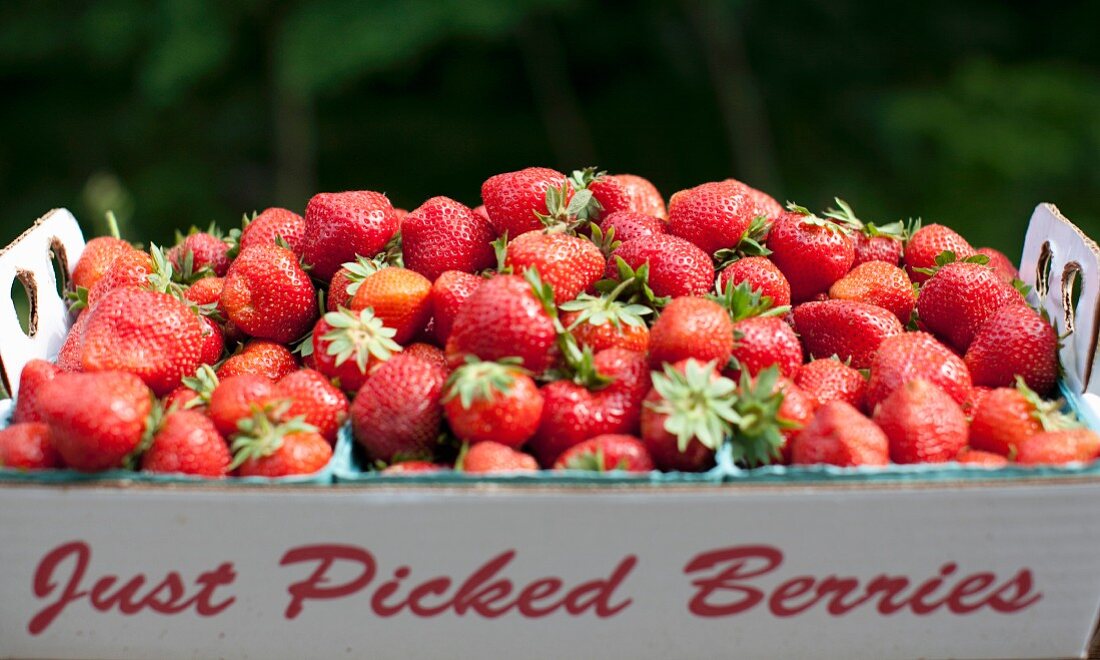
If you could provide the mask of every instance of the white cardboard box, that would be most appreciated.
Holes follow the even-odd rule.
[[[483,486],[478,488],[384,487],[271,488],[134,485],[0,485],[0,657],[67,657],[721,658],[1084,657],[1100,606],[1100,477],[1049,480],[634,487],[608,489]],[[1042,243],[1050,243],[1052,285],[1043,297],[1047,309],[1061,313],[1060,274],[1075,263],[1084,276],[1084,295],[1068,350],[1067,381],[1090,398],[1100,391],[1092,378],[1098,275],[1095,246],[1073,234],[1052,206],[1035,210],[1023,265],[1033,273]],[[57,345],[44,341],[27,349],[44,356]],[[6,339],[0,357],[10,364]]]

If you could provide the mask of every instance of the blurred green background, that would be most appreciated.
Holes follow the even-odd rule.
[[[313,191],[363,188],[387,191],[396,205],[411,209],[431,195],[444,194],[477,205],[480,182],[492,173],[538,164],[566,169],[590,164],[649,177],[664,193],[732,175],[774,194],[819,209],[842,195],[866,221],[916,216],[957,226],[976,244],[998,247],[1017,259],[1027,218],[1037,201],[1052,201],[1092,235],[1100,235],[1096,193],[1100,186],[1100,12],[1097,2],[931,2],[882,5],[858,0],[625,2],[591,4],[554,0],[309,0],[274,2],[263,0],[105,0],[98,2],[4,2],[0,13],[0,246],[49,208],[66,205],[94,232],[107,208],[116,210],[132,240],[168,242],[177,226],[238,223],[242,212],[281,204],[300,211]]]

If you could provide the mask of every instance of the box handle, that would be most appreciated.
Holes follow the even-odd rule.
[[[54,209],[38,219],[32,227],[0,252],[0,292],[7,293],[17,279],[27,291],[30,307],[29,333],[23,332],[13,301],[5,294],[0,300],[0,377],[5,388],[14,398],[17,394],[19,377],[24,365],[32,359],[55,359],[72,321],[67,305],[58,292],[53,262],[55,257],[67,282],[86,244],[75,217],[67,209]]]

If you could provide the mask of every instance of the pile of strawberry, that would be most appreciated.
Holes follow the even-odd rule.
[[[651,183],[637,176],[531,168],[489,177],[476,210],[446,197],[433,197],[411,212],[394,209],[383,194],[365,191],[317,194],[303,215],[271,207],[228,234],[194,230],[168,251],[139,249],[115,236],[90,240],[72,275],[75,322],[55,364],[34,360],[23,371],[13,425],[0,433],[0,462],[9,467],[105,470],[119,467],[210,476],[309,474],[327,465],[338,430],[349,420],[363,459],[384,472],[463,470],[470,473],[547,469],[704,471],[724,446],[746,468],[771,463],[853,465],[956,462],[987,465],[1087,462],[1100,455],[1100,438],[1065,415],[1050,397],[1056,385],[1058,337],[1049,322],[1029,305],[1009,259],[993,249],[976,249],[945,225],[896,222],[882,226],[861,222],[846,203],[819,216],[731,179],[681,190],[666,203]]]

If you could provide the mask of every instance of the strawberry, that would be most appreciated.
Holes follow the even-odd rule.
[[[53,379],[63,371],[46,360],[34,359],[25,364],[20,375],[19,384],[19,394],[15,404],[12,421],[16,423],[42,422],[42,414],[39,399],[39,392],[43,384]]]
[[[529,268],[537,270],[543,282],[553,287],[555,305],[574,299],[579,294],[593,286],[603,273],[606,263],[600,250],[589,240],[560,233],[528,232],[509,242],[506,249],[505,265],[521,275]]]
[[[583,294],[572,300],[561,305],[561,323],[571,332],[580,348],[588,347],[593,353],[615,347],[645,353],[649,344],[649,330],[642,317],[653,312],[648,307],[637,304],[627,304],[616,300],[617,291],[607,296],[595,297]]]
[[[714,301],[705,298],[684,297],[673,299],[665,308],[650,331],[650,348],[649,361],[653,367],[658,368],[665,363],[671,364],[689,358],[695,358],[701,362],[715,361],[724,366],[729,359],[734,347],[733,324],[727,311]]]
[[[433,463],[429,461],[412,460],[408,461],[402,461],[388,466],[381,470],[381,474],[385,475],[418,474],[439,472],[450,469],[450,466]]]
[[[202,342],[199,359],[199,364],[215,364],[220,360],[225,348],[225,344],[224,333],[220,326],[208,316],[198,316],[202,326]]]
[[[750,198],[753,202],[755,206],[755,217],[762,217],[771,220],[773,220],[783,213],[784,207],[771,196],[736,179],[728,178],[722,181],[728,184],[735,184],[745,187]]]
[[[1009,304],[996,312],[978,329],[964,357],[975,384],[992,387],[1000,387],[1012,384],[1017,376],[1021,376],[1030,388],[1043,395],[1049,394],[1054,388],[1058,372],[1058,337],[1050,323],[1028,306],[1021,304]]]
[[[251,336],[287,344],[305,334],[313,323],[317,314],[312,283],[290,250],[274,245],[254,246],[242,251],[230,266],[226,276],[220,303],[230,321]]]
[[[51,440],[67,467],[86,472],[98,472],[122,466],[123,462],[141,443],[153,405],[154,396],[142,380],[133,374],[115,371],[95,373],[61,374],[40,386],[38,397],[44,423],[50,427]]]
[[[889,439],[889,451],[891,460],[896,463],[911,463],[944,462],[953,460],[968,443],[968,424],[962,409],[955,400],[935,384],[923,379],[915,379],[907,382],[894,390],[875,410],[873,418]]]
[[[767,240],[767,247],[773,252],[768,256],[784,275],[790,286],[792,303],[804,302],[828,290],[830,286],[849,271],[854,261],[854,246],[845,231],[838,225],[828,220],[816,217],[803,208],[792,206],[790,211],[784,213],[772,224]]]
[[[991,392],[993,388],[982,386],[973,386],[967,398],[962,405],[964,412],[967,416],[968,420],[972,421],[976,411],[981,405],[987,395]]]
[[[38,422],[29,422],[25,423],[15,423],[0,430],[0,469],[32,470],[61,468],[62,464],[61,457],[51,441],[49,425]]]
[[[494,250],[491,244],[496,234],[491,224],[464,205],[446,197],[433,197],[409,214],[402,224],[402,245],[405,266],[434,282],[444,271],[453,270],[471,273],[494,267],[496,262]]]
[[[649,373],[645,355],[620,348],[611,348],[595,354],[591,361],[591,369],[611,382],[598,389],[591,389],[570,380],[556,380],[544,386],[540,391],[543,401],[542,412],[536,433],[528,444],[542,466],[551,467],[561,454],[573,446],[597,435],[636,432],[642,410],[642,402],[650,387]]]
[[[451,331],[459,310],[474,291],[484,283],[485,279],[471,274],[458,271],[445,271],[433,282],[430,295],[433,314],[433,336],[440,345],[445,345]]]
[[[621,470],[628,472],[647,472],[653,470],[653,462],[645,445],[641,440],[631,435],[613,434],[602,434],[575,445],[561,455],[555,462],[553,468],[557,470],[569,469],[602,472]]]
[[[247,374],[261,375],[273,381],[278,380],[298,369],[298,363],[291,351],[281,344],[265,340],[253,339],[246,342],[240,352],[228,358],[217,371],[217,377],[222,378],[236,375]]]
[[[346,310],[328,313],[315,324],[312,334],[312,349],[308,352],[314,368],[328,378],[335,381],[343,391],[353,393],[359,389],[374,366],[389,359],[394,353],[401,351],[401,346],[392,340],[397,331],[383,325],[381,320],[374,316],[373,310],[368,308],[356,313]]]
[[[707,183],[675,193],[669,200],[668,211],[668,229],[671,234],[688,240],[709,255],[723,249],[736,248],[745,236],[754,218],[765,215],[747,186],[734,180]]]
[[[651,236],[625,241],[613,251],[605,269],[605,277],[622,281],[628,279],[645,267],[648,275],[647,283],[656,297],[678,297],[704,294],[714,286],[715,275],[713,263],[709,255],[693,244],[679,237],[665,234]]]
[[[964,448],[955,459],[960,464],[970,465],[993,468],[1004,467],[1009,464],[1008,459],[1002,455],[968,448]]]
[[[238,240],[239,251],[244,251],[250,247],[275,244],[280,238],[299,258],[303,253],[306,229],[306,221],[301,215],[284,208],[272,207],[265,210],[246,223],[240,233]]]
[[[511,447],[496,442],[486,441],[471,445],[461,458],[460,464],[455,468],[470,474],[538,471],[538,465],[534,458]]]
[[[975,254],[974,248],[959,234],[947,227],[937,224],[930,224],[922,227],[913,233],[906,245],[904,253],[905,267],[912,281],[919,284],[927,280],[931,275],[917,270],[935,268],[936,258],[946,251],[952,252],[958,259],[965,260]]]
[[[305,230],[302,251],[303,260],[312,266],[312,275],[324,281],[330,280],[343,263],[352,261],[359,255],[370,257],[380,251],[399,229],[398,220],[389,201],[384,194],[368,191],[350,191],[335,193],[321,193],[313,196],[308,202],[305,215]]]
[[[375,316],[386,326],[396,330],[393,340],[399,344],[407,343],[425,328],[431,316],[431,282],[422,275],[411,270],[397,267],[385,267],[364,279],[350,302],[350,311],[357,312],[372,307]]]
[[[858,409],[863,408],[867,383],[866,378],[857,370],[836,359],[817,359],[801,366],[794,377],[794,382],[801,388],[816,399],[822,405],[835,400],[841,400]]]
[[[232,444],[234,459],[229,469],[238,469],[240,476],[280,477],[312,474],[324,468],[332,457],[332,447],[313,427],[296,419],[279,424],[273,423],[264,412],[256,412],[252,417],[243,421],[242,432],[235,437]]]
[[[917,301],[917,295],[912,284],[904,270],[894,265],[881,261],[870,261],[856,266],[848,273],[832,285],[829,290],[830,299],[845,300],[876,305],[893,313],[902,324],[908,324]]]
[[[888,441],[886,436],[876,424],[863,415],[854,407],[843,401],[837,400],[825,404],[817,411],[813,418],[794,439],[791,445],[791,459],[794,464],[806,465],[823,463],[844,467],[868,465],[880,466],[888,464]]]
[[[789,305],[791,301],[790,286],[783,274],[771,261],[764,257],[748,257],[736,260],[721,271],[718,277],[719,290],[726,290],[730,284],[735,285],[748,282],[752,290],[757,291],[760,295],[771,298],[771,304],[775,307],[781,307]]]
[[[120,255],[136,251],[129,243],[117,237],[104,236],[94,238],[87,242],[74,268],[70,279],[74,290],[80,288],[90,290],[110,269],[115,261]]]
[[[747,283],[728,285],[722,292],[721,302],[732,318],[734,344],[729,362],[732,377],[738,378],[741,370],[753,376],[766,368],[775,365],[783,376],[793,375],[802,362],[802,347],[792,328],[778,316],[790,310],[786,307],[772,307],[770,301],[764,298]]]
[[[273,396],[280,399],[289,399],[290,405],[282,414],[281,418],[287,420],[299,417],[306,423],[316,428],[318,433],[331,444],[335,444],[338,431],[348,417],[349,403],[347,397],[321,374],[313,369],[300,369],[283,377],[274,385]]]
[[[658,217],[665,216],[665,206],[663,198],[651,182],[637,175],[614,175],[600,174],[586,186],[591,192],[593,197],[600,205],[602,211],[601,216],[618,212],[628,212],[643,213]]]
[[[337,311],[341,308],[349,308],[352,300],[361,285],[362,281],[382,268],[384,264],[378,260],[357,256],[355,261],[343,264],[336,274],[331,278],[327,292],[326,309],[330,312]]]
[[[201,413],[193,410],[179,410],[168,413],[153,437],[152,444],[142,457],[141,467],[143,471],[155,473],[179,473],[212,477],[221,477],[226,474],[231,458],[228,446],[210,419]]]
[[[540,217],[551,215],[555,211],[547,206],[548,191],[562,190],[566,192],[562,201],[567,205],[571,200],[573,188],[564,174],[555,170],[539,167],[530,167],[522,170],[494,175],[482,184],[481,195],[489,220],[498,235],[507,232],[508,237],[515,238],[526,232],[544,228]]]
[[[430,344],[417,342],[406,346],[402,351],[403,355],[415,357],[428,362],[444,370],[444,372],[449,374],[450,370],[444,351],[438,347]]]
[[[220,380],[210,365],[201,365],[194,375],[183,378],[181,386],[177,388],[164,398],[163,405],[164,410],[179,409],[194,409],[206,412],[212,393],[219,384]]]
[[[1023,304],[1023,298],[1013,286],[1001,279],[994,270],[983,264],[964,262],[952,262],[944,265],[922,285],[917,302],[917,311],[921,321],[927,329],[961,352],[965,352],[979,328],[1000,309],[1008,305]]]
[[[938,386],[960,405],[966,402],[971,388],[971,378],[965,362],[929,334],[921,332],[909,332],[886,339],[881,343],[870,364],[871,374],[867,390],[867,408],[872,410],[898,387],[911,380],[924,379]]]
[[[869,368],[876,352],[886,339],[902,335],[905,329],[895,315],[880,306],[845,300],[826,300],[805,303],[796,307],[793,314],[795,327],[808,354],[815,358],[826,358],[834,355],[858,369]]]
[[[733,458],[740,464],[753,467],[778,461],[790,462],[790,443],[798,433],[813,417],[818,406],[815,400],[788,378],[782,377],[774,366],[760,372],[757,377],[751,378],[747,372],[742,372],[734,403],[734,410],[739,418],[733,423]]]
[[[195,372],[199,365],[204,342],[202,321],[186,305],[168,294],[133,288],[123,288],[112,291],[101,302],[88,312],[89,318],[84,330],[81,363],[84,371],[125,371],[137,375],[159,396],[165,395],[180,385],[182,378]]]
[[[987,265],[992,268],[1007,282],[1011,283],[1018,279],[1019,273],[1012,261],[1003,253],[993,248],[984,247],[976,250],[975,254],[985,256],[988,260]]]
[[[498,360],[509,357],[518,357],[520,366],[534,373],[540,373],[551,365],[553,358],[551,351],[556,341],[555,323],[547,310],[552,307],[552,296],[546,297],[544,292],[536,293],[536,286],[515,275],[498,275],[480,285],[460,308],[453,324],[446,348],[449,360],[460,360],[463,355],[472,355],[484,360]]]
[[[149,282],[149,276],[154,273],[155,269],[153,258],[147,253],[136,249],[132,249],[118,255],[107,270],[87,292],[84,307],[90,308],[94,306],[113,290],[120,288],[145,287]],[[74,308],[79,308],[83,306],[79,302]]]
[[[482,362],[469,357],[467,363],[457,369],[447,378],[443,400],[445,415],[454,434],[462,441],[472,443],[492,441],[514,448],[520,447],[536,433],[543,408],[543,398],[533,380],[514,364],[493,362]]]
[[[57,358],[57,367],[66,372],[82,371],[82,359],[84,339],[84,332],[91,314],[81,313],[76,318],[69,330],[59,350]]]
[[[704,471],[714,466],[716,449],[733,433],[732,424],[740,419],[733,407],[736,387],[733,381],[717,374],[715,361],[705,364],[689,359],[674,365],[666,364],[661,372],[653,372],[652,377],[653,387],[646,396],[641,419],[641,436],[658,469],[665,471],[677,470],[692,472]]]
[[[250,374],[242,374],[221,379],[210,394],[207,412],[219,433],[227,438],[236,434],[240,422],[251,417],[256,410],[260,410],[274,399],[275,384],[265,376]]]
[[[630,240],[666,233],[666,224],[657,217],[633,211],[617,211],[605,214],[599,224],[600,232],[605,236],[611,236],[613,240],[624,242]]]
[[[1013,455],[1025,439],[1046,430],[1055,430],[1068,426],[1067,418],[1059,412],[1059,403],[1044,401],[1024,383],[1018,382],[1015,387],[1001,387],[989,391],[974,410],[970,433],[970,444],[973,448],[1007,456]]]
[[[229,266],[230,261],[228,244],[220,238],[210,233],[193,231],[165,254],[176,272],[181,274],[186,279],[199,279],[208,274],[217,277],[224,277]]]
[[[836,221],[849,230],[855,249],[855,257],[853,267],[873,261],[881,261],[896,266],[902,256],[904,241],[908,235],[906,224],[900,221],[880,226],[865,222],[856,217],[851,207],[842,199],[834,198],[840,210],[832,209],[822,215]]]
[[[207,305],[212,305],[217,306],[220,300],[221,294],[224,289],[225,280],[221,277],[207,277],[194,281],[183,293],[183,298],[200,306]]]
[[[1090,462],[1100,456],[1100,436],[1088,429],[1078,428],[1047,431],[1031,436],[1021,442],[1015,459],[1017,463],[1025,465],[1054,464],[1062,464],[1078,462]]]
[[[388,463],[417,456],[431,457],[438,444],[443,415],[442,399],[446,374],[440,366],[410,355],[398,354],[374,370],[357,393],[351,408],[352,427],[357,441],[371,459]]]

